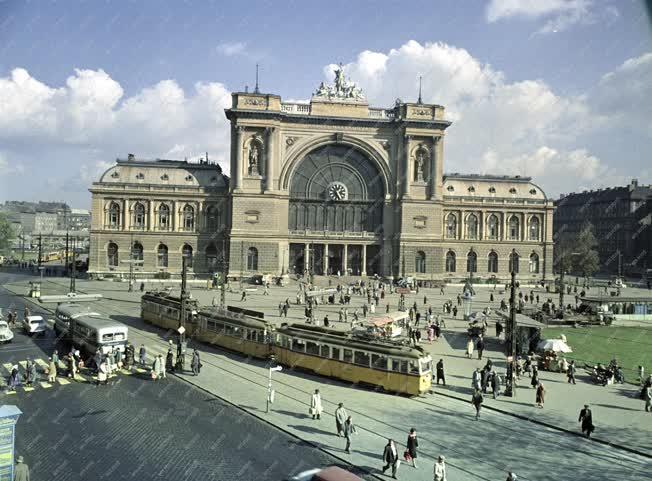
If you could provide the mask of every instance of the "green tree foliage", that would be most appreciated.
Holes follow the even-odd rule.
[[[576,253],[573,257],[575,272],[581,272],[584,277],[589,277],[599,270],[600,262],[599,255],[597,250],[598,242],[595,236],[593,226],[587,222],[583,226],[576,238],[574,244],[574,249]]]
[[[0,213],[0,253],[7,253],[11,244],[11,242],[14,238],[15,234],[12,227],[10,223],[5,215]]]

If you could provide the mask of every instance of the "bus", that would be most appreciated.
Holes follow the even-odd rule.
[[[93,355],[97,352],[107,354],[116,350],[125,351],[128,335],[128,328],[125,324],[109,319],[78,304],[60,304],[55,311],[55,322],[54,326],[55,332],[65,340],[81,350]]]
[[[58,305],[55,311],[54,330],[58,336],[67,336],[71,320],[82,316],[97,317],[102,317],[99,313],[91,311],[88,306],[75,303],[63,303]]]

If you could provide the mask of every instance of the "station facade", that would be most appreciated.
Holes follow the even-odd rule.
[[[194,274],[208,274],[227,266],[230,276],[297,274],[414,277],[421,280],[507,279],[512,269],[523,279],[540,280],[552,275],[552,202],[530,177],[443,174],[445,133],[450,124],[441,105],[397,101],[393,108],[371,108],[358,87],[346,80],[340,68],[332,85],[321,84],[309,103],[288,103],[272,94],[241,92],[232,94],[232,105],[225,113],[231,124],[230,178],[224,175],[218,165],[205,160],[200,163],[161,160],[143,161],[133,157],[118,161],[92,186],[93,202],[90,267],[91,273],[127,272],[131,258],[142,259],[142,271],[179,273],[182,255],[191,256]]]

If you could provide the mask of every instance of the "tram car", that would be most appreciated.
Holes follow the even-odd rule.
[[[274,352],[277,362],[284,365],[309,370],[317,374],[363,385],[369,385],[382,388],[386,391],[406,394],[414,396],[430,391],[432,379],[432,358],[420,348],[407,346],[396,343],[367,339],[320,327],[294,324],[281,326],[276,330]]]
[[[181,301],[180,297],[172,295],[166,292],[147,292],[141,298],[141,318],[146,322],[163,328],[176,330],[180,324]],[[186,304],[186,314],[185,319],[187,324],[191,325],[195,323],[198,312],[198,304],[196,299],[187,299]]]

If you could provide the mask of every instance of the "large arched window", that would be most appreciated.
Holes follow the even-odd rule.
[[[207,208],[206,213],[206,224],[207,230],[213,232],[219,230],[219,215],[218,208],[212,205]]]
[[[447,216],[446,221],[446,237],[453,239],[457,237],[457,219],[456,215],[451,213]]]
[[[133,226],[136,228],[141,229],[145,228],[145,208],[143,204],[139,202],[134,205],[133,212]]]
[[[497,240],[499,237],[499,222],[498,218],[495,214],[491,214],[487,220],[487,235],[489,239],[493,240]]]
[[[474,214],[470,214],[467,218],[466,224],[467,230],[467,239],[478,239],[478,217]]]
[[[132,248],[132,250],[131,255],[133,260],[142,261],[144,258],[144,252],[142,244],[139,242],[134,242]]]
[[[168,248],[165,244],[160,244],[157,251],[157,261],[158,267],[168,267]]]
[[[529,258],[529,272],[532,273],[539,273],[539,257],[536,253],[532,253]]]
[[[538,217],[534,216],[530,219],[529,228],[529,240],[539,240],[540,236],[540,222]]]
[[[209,272],[215,272],[217,269],[218,259],[217,254],[217,250],[214,243],[210,243],[207,247],[205,251],[207,268]]]
[[[121,210],[119,204],[116,202],[111,202],[109,206],[108,213],[108,223],[109,227],[114,228],[118,228],[120,225],[120,216]]]
[[[183,209],[183,226],[184,230],[189,231],[194,230],[195,220],[195,210],[191,205],[186,205]]]
[[[518,254],[516,252],[512,252],[509,257],[509,272],[519,273],[519,262],[520,258]]]
[[[257,248],[253,247],[250,247],[247,252],[247,270],[250,271],[257,271],[258,269],[258,252]]]
[[[415,272],[418,273],[425,273],[426,271],[426,256],[424,252],[422,251],[417,251],[415,258]]]
[[[107,262],[108,266],[113,267],[117,267],[119,262],[119,252],[117,244],[110,242],[107,247]]]
[[[182,249],[182,257],[186,259],[186,266],[190,268],[193,264],[193,247],[188,244],[184,244],[183,248]]]
[[[456,272],[456,256],[454,252],[452,251],[448,251],[446,255],[445,268],[446,266],[446,272]]]
[[[496,252],[493,251],[489,253],[488,258],[488,264],[487,271],[490,273],[497,273],[498,271],[498,256]]]
[[[170,227],[170,208],[165,204],[161,204],[158,210],[159,228],[163,230],[168,230]]]
[[[509,240],[519,240],[520,236],[520,224],[519,220],[517,216],[514,215],[509,218],[508,224],[508,236]]]
[[[472,273],[477,272],[477,255],[474,251],[470,251],[467,255],[467,272]]]

